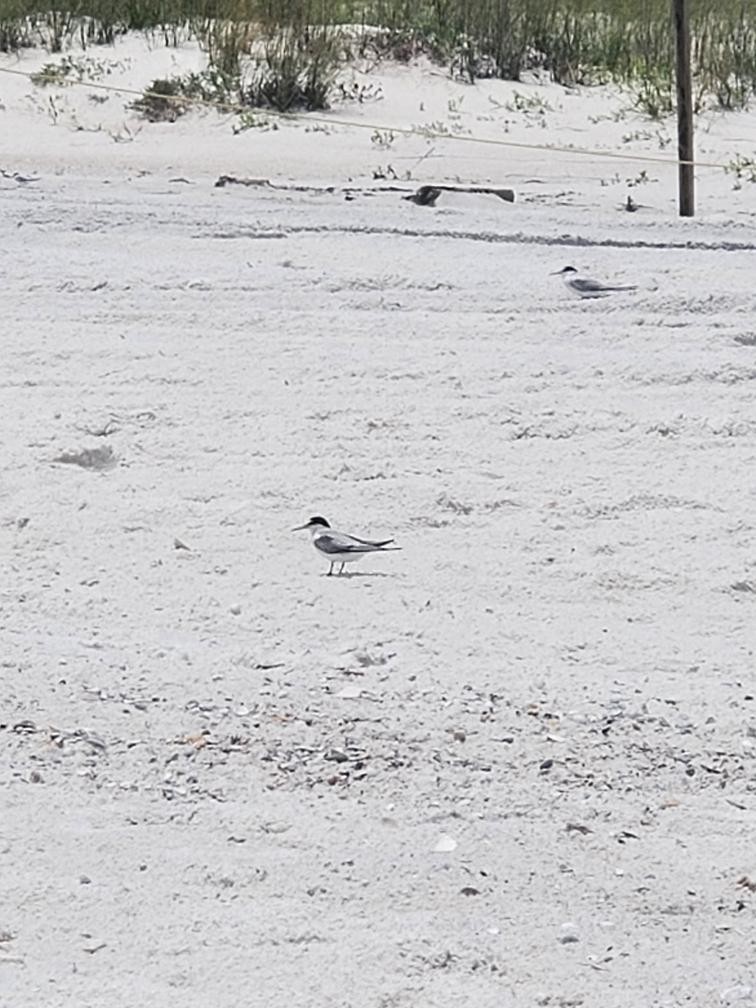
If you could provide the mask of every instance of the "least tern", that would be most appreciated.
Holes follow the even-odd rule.
[[[592,279],[579,276],[575,267],[567,266],[551,275],[561,275],[567,288],[582,298],[593,298],[602,297],[615,292],[621,292],[636,291],[636,286],[606,285]]]
[[[334,530],[326,519],[320,516],[315,516],[310,518],[306,524],[297,527],[293,531],[306,530],[310,532],[313,545],[330,563],[328,576],[333,575],[334,567],[340,565],[339,574],[343,573],[345,565],[353,562],[368,553],[401,549],[398,547],[389,545],[394,539],[375,541],[366,540]]]

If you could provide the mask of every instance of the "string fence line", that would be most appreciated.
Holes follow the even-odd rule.
[[[701,160],[678,160],[647,154],[600,150],[560,145],[541,145],[499,138],[453,133],[429,128],[396,126],[383,123],[340,119],[311,112],[291,113],[265,108],[255,108],[235,102],[228,102],[178,95],[169,95],[154,91],[136,89],[81,80],[67,80],[63,83],[51,76],[49,81],[66,87],[77,86],[144,99],[152,98],[167,102],[209,108],[228,114],[239,115],[254,112],[284,121],[321,124],[326,126],[365,130],[403,136],[417,136],[425,139],[523,150],[541,153],[559,153],[589,158],[662,165],[676,170],[681,165],[691,165],[696,168],[731,170],[732,164]],[[39,83],[45,79],[43,74],[0,66],[0,73],[26,78],[33,83]]]

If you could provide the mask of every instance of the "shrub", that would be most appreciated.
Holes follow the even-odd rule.
[[[244,104],[257,107],[269,106],[283,113],[297,109],[318,110],[327,108],[331,91],[334,86],[340,63],[337,43],[329,29],[324,27],[316,32],[296,34],[292,30],[279,32],[265,43],[264,56],[241,93]]]
[[[150,122],[175,122],[177,118],[186,113],[191,105],[191,101],[186,101],[186,81],[180,77],[163,79],[154,79],[141,97],[134,101],[132,107]]]

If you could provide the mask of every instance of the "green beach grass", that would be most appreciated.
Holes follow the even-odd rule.
[[[207,50],[214,91],[241,98],[251,107],[324,108],[340,66],[359,56],[404,58],[424,54],[450,68],[451,73],[472,81],[484,76],[519,81],[523,74],[535,70],[564,85],[617,83],[630,89],[639,110],[656,119],[672,112],[674,96],[674,43],[670,0],[432,0],[420,3],[407,0],[60,0],[50,7],[23,0],[0,0],[0,51],[11,52],[38,45],[55,54],[72,48],[108,45],[127,32],[147,32],[153,43],[175,46],[194,38]],[[756,0],[724,0],[719,5],[692,0],[696,104],[729,110],[746,107],[756,90]],[[258,68],[250,75],[241,71],[251,63]]]

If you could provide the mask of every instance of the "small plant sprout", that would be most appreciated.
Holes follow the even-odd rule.
[[[742,188],[744,182],[751,184],[756,183],[756,157],[749,157],[739,154],[723,168],[726,173],[734,176],[733,189],[738,190]]]
[[[370,139],[373,146],[379,149],[388,150],[393,146],[397,136],[393,131],[376,129],[371,135]]]

